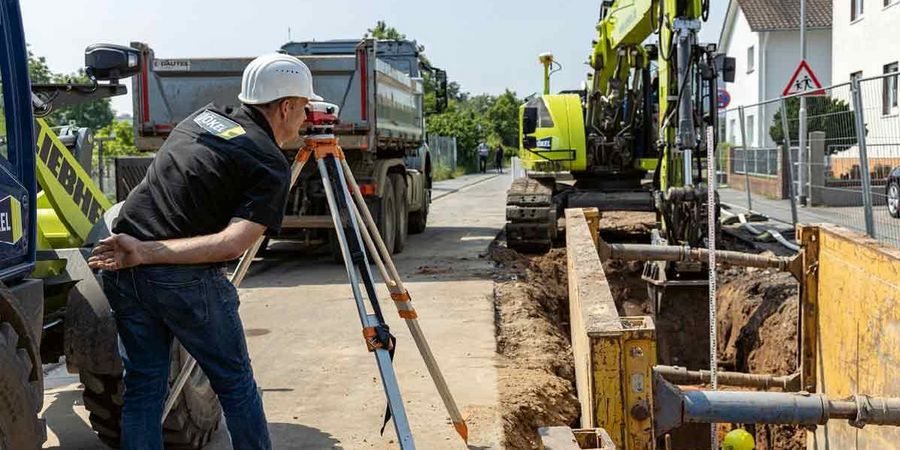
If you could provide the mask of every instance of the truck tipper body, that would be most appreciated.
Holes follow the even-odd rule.
[[[397,251],[402,250],[407,232],[422,232],[425,227],[431,195],[431,164],[425,137],[424,84],[421,71],[423,67],[439,72],[436,79],[445,80],[442,71],[424,65],[417,45],[410,41],[383,41],[366,39],[302,42],[290,42],[282,46],[281,52],[298,57],[311,69],[315,92],[327,101],[338,106],[340,123],[334,128],[350,165],[387,244]],[[156,151],[179,122],[208,103],[237,107],[243,69],[253,58],[158,58],[147,44],[132,43],[133,47],[141,49],[145,63],[141,74],[133,79],[135,145],[143,151]],[[332,224],[325,205],[321,181],[310,167],[305,169],[289,197],[281,237],[297,238],[310,244],[320,244],[330,239]],[[299,141],[285,150],[288,158],[299,145]]]

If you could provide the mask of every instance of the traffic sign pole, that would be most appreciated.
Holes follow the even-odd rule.
[[[798,130],[799,128],[798,171],[798,182],[799,204],[806,207],[806,195],[805,182],[807,177],[805,175],[806,148],[807,142],[807,111],[806,96],[800,96],[799,123]],[[800,0],[800,27],[801,55],[801,60],[806,62],[806,0]]]

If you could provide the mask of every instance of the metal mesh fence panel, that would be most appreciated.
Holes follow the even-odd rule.
[[[857,107],[854,102],[851,83],[844,83],[823,89],[820,95],[801,97],[790,97],[782,100],[783,107],[787,112],[787,136],[793,148],[792,157],[794,188],[798,203],[802,206],[798,213],[799,220],[804,223],[821,222],[837,224],[860,232],[866,232],[865,203],[862,193],[862,183],[858,176],[854,177],[849,155],[858,154],[858,144]],[[805,109],[805,134],[801,134],[802,122],[801,109]]]
[[[858,80],[858,95],[861,106],[861,122],[864,127],[865,138],[854,147],[831,155],[831,166],[835,176],[853,183],[870,183],[869,189],[860,189],[870,196],[872,208],[871,213],[871,231],[877,239],[900,246],[900,178],[892,177],[892,170],[900,166],[900,105],[898,105],[898,74],[896,72],[886,75]]]
[[[897,71],[883,75],[824,88],[813,95],[785,97],[749,105],[740,105],[720,113],[721,144],[719,149],[720,197],[725,204],[764,214],[770,218],[789,223],[831,223],[867,234],[886,243],[900,247],[900,87]]]
[[[428,138],[428,143],[433,165],[435,167],[445,167],[454,170],[457,168],[457,143],[455,137],[430,135]]]
[[[720,200],[730,206],[763,213],[774,219],[788,223],[792,222],[790,202],[790,188],[785,172],[790,165],[783,147],[783,129],[779,113],[781,106],[780,98],[750,105],[742,105],[725,111],[721,116],[720,122],[725,122],[719,152],[720,177],[720,181],[724,181],[720,190]]]

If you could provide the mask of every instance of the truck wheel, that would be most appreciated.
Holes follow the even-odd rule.
[[[393,182],[392,176],[385,177],[385,183],[381,200],[381,209],[378,218],[379,222],[377,225],[386,248],[391,252],[395,249],[396,237],[396,220],[397,216]]]
[[[426,200],[422,208],[417,211],[410,212],[408,216],[408,234],[419,234],[425,231],[427,225],[427,221],[430,205],[430,190],[426,190]]]
[[[0,319],[0,450],[39,449],[44,441],[43,421],[38,418],[38,398],[43,392],[39,382],[30,380],[33,364],[26,349],[18,348],[19,336],[10,324]]]
[[[395,227],[396,225],[396,235],[393,253],[398,254],[404,250],[407,235],[408,213],[407,190],[407,185],[403,175],[398,173],[393,173],[388,176],[392,180],[395,203],[396,215]]]
[[[208,379],[198,366],[186,383],[179,398],[163,425],[164,441],[166,450],[198,450],[207,444],[218,427],[221,417],[221,407]],[[97,433],[101,441],[113,448],[119,448],[121,431],[120,423],[122,410],[124,385],[121,374],[110,375],[96,374],[80,370],[80,378],[85,387],[83,395],[84,405],[90,414],[89,419],[92,427]],[[173,350],[169,381],[171,385],[179,375],[186,353],[179,345],[177,350]]]

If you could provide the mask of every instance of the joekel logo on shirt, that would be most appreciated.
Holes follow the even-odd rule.
[[[237,123],[212,111],[206,110],[194,117],[193,121],[203,129],[218,137],[228,140],[246,133],[244,129]]]

